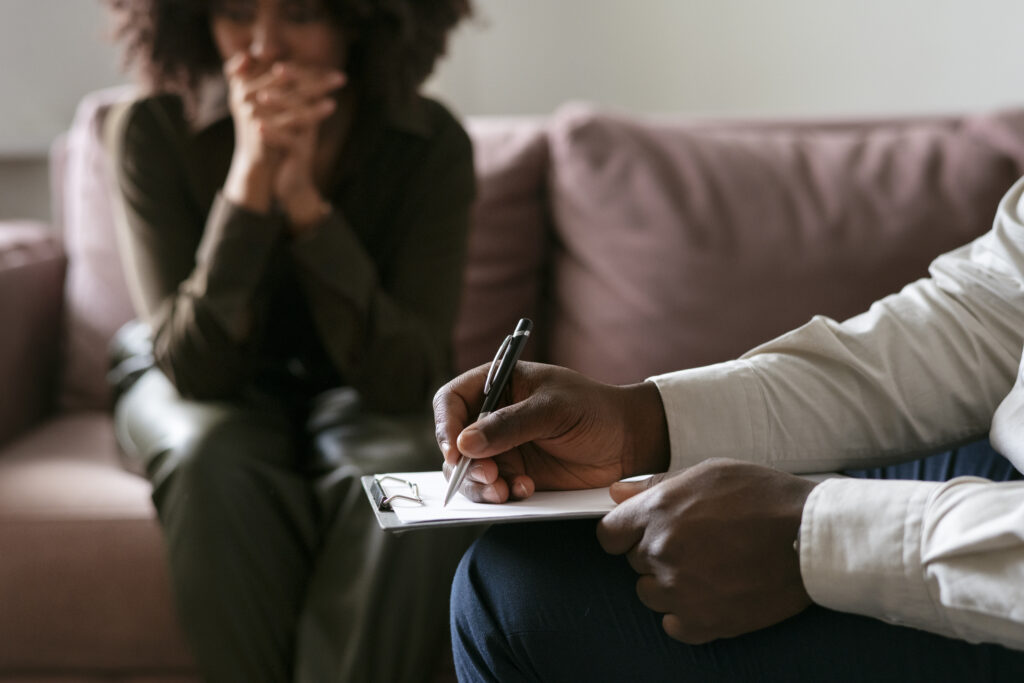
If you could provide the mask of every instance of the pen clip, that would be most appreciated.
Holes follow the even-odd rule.
[[[494,378],[501,363],[502,358],[508,347],[512,339],[512,335],[508,335],[503,341],[498,350],[491,364],[485,381],[484,392],[485,397],[490,391],[491,385]]]

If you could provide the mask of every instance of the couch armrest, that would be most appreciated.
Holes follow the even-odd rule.
[[[4,443],[42,417],[51,409],[58,368],[58,356],[64,280],[66,261],[59,236],[45,224],[26,221],[2,221],[0,227],[0,356],[0,443]]]

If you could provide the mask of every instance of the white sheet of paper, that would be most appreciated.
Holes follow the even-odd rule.
[[[616,507],[606,488],[573,491],[537,492],[527,500],[510,502],[503,504],[484,504],[471,502],[460,493],[456,493],[448,506],[442,506],[447,483],[440,471],[407,473],[389,473],[394,476],[417,484],[423,504],[397,499],[392,502],[393,509],[403,524],[410,524],[448,520],[478,520],[539,517],[544,518],[564,516],[600,516]],[[405,487],[397,482],[384,480],[383,485],[388,494],[403,493]]]

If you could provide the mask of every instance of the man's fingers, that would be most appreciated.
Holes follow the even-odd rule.
[[[675,472],[665,472],[654,474],[648,477],[634,481],[622,481],[613,483],[610,488],[610,495],[615,503],[620,504],[632,497],[647,490],[668,479],[681,474],[680,470]]]
[[[641,574],[637,580],[636,585],[637,596],[645,606],[655,612],[664,613],[668,611],[670,607],[670,603],[665,593],[664,589],[653,575],[649,574]]]
[[[653,575],[655,570],[650,561],[650,556],[642,550],[643,543],[641,541],[624,554],[631,567],[638,575]]]
[[[673,613],[666,613],[662,619],[662,625],[667,635],[675,640],[691,645],[703,645],[723,637],[731,637],[739,633],[722,633],[714,624],[698,622],[689,615],[684,619]]]
[[[498,464],[492,459],[485,459],[471,462],[466,472],[466,480],[485,485],[493,484],[500,476]]]
[[[528,376],[530,363],[520,362],[513,373],[513,385],[520,383],[515,393],[524,397],[519,401],[498,409],[470,425],[470,416],[478,411],[483,401],[483,392],[489,365],[482,365],[454,379],[437,392],[434,401],[435,432],[440,446],[450,460],[457,460],[458,452],[476,459],[496,456],[528,442],[557,436],[558,429],[564,430],[566,423],[564,411],[558,406],[553,406],[549,398],[530,392]]]
[[[708,643],[716,638],[703,631],[692,626],[688,626],[679,616],[670,613],[664,615],[662,619],[662,625],[667,635],[675,640],[692,645],[700,645]]]
[[[473,479],[471,474],[468,474],[460,489],[461,493],[474,502],[491,503],[504,503],[510,500],[524,500],[534,493],[535,485],[532,479],[525,475],[519,475],[508,479],[498,476],[483,482]],[[485,460],[480,464],[494,462],[489,460]]]
[[[495,460],[488,458],[472,462],[466,472],[466,476],[459,490],[462,495],[474,502],[489,503],[503,503],[509,500],[521,500],[533,495],[535,488],[535,482],[527,475],[520,475],[503,476]],[[450,479],[454,466],[445,462],[442,468],[446,481]]]
[[[491,484],[482,484],[471,480],[467,477],[460,488],[460,493],[473,502],[498,504],[506,502],[509,498],[509,488],[507,483],[504,479],[498,478]]]
[[[665,614],[662,619],[662,626],[668,636],[678,641],[685,642],[685,633],[680,619],[675,614]]]
[[[457,444],[460,451],[470,457],[489,457],[512,450],[525,443],[554,436],[556,427],[564,423],[555,410],[546,409],[533,395],[521,401],[499,409],[470,425],[459,435]]]
[[[523,500],[532,496],[535,490],[535,483],[532,478],[526,475],[518,475],[509,480],[509,485],[510,497],[515,500]]]
[[[642,499],[634,498],[621,504],[603,517],[597,525],[597,538],[603,549],[610,554],[618,555],[626,553],[642,540],[647,521],[647,516],[643,508],[635,503]]]
[[[647,490],[648,486],[645,481],[629,481],[627,482],[616,482],[611,485],[609,492],[611,497],[616,504],[620,504],[637,494]]]
[[[457,377],[437,391],[433,400],[433,407],[435,426],[435,438],[446,461],[452,464],[457,463],[460,454],[454,446],[459,435],[470,421],[469,415],[471,410],[477,410],[481,399],[487,369],[485,365]]]

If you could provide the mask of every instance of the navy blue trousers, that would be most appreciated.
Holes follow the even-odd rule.
[[[593,519],[569,522],[497,525],[491,528],[463,557],[452,588],[451,627],[456,668],[460,682],[575,681],[727,681],[731,683],[870,682],[976,683],[984,681],[1024,681],[1024,653],[993,645],[976,645],[815,606],[788,620],[757,632],[694,647],[670,639],[661,628],[661,616],[643,606],[635,594],[636,575],[623,557],[605,554],[596,541]],[[999,481],[1022,477],[984,441],[913,463],[847,474],[864,477],[944,480],[966,473]]]

